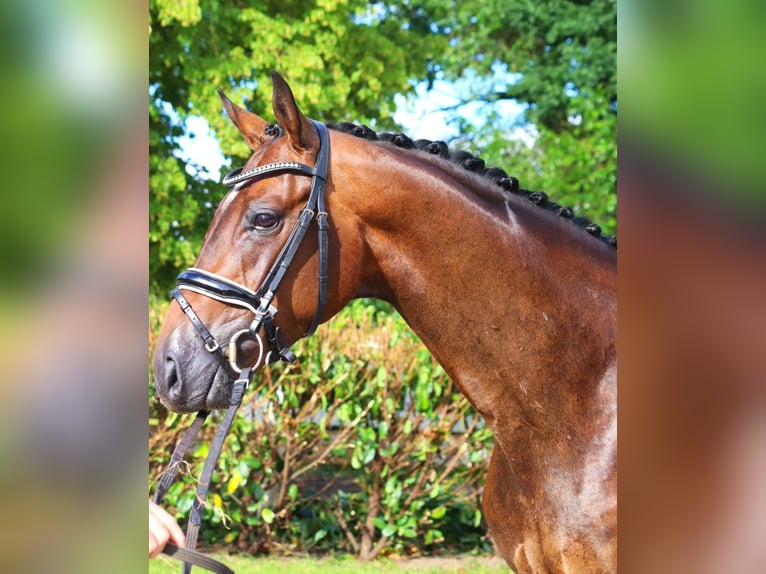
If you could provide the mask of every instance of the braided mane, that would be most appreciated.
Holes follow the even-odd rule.
[[[518,179],[507,174],[503,169],[496,167],[487,168],[484,160],[466,151],[458,150],[450,150],[445,142],[422,139],[414,140],[401,133],[378,133],[366,126],[345,122],[333,124],[329,122],[326,127],[367,140],[388,142],[402,149],[416,149],[446,159],[467,170],[483,177],[506,192],[523,197],[541,208],[552,212],[562,218],[583,229],[588,233],[615,248],[617,244],[616,236],[603,234],[600,226],[581,216],[576,215],[571,207],[562,206],[551,200],[544,191],[534,191],[521,188]]]

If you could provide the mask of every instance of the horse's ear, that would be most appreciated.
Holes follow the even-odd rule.
[[[317,134],[311,123],[302,113],[296,103],[291,89],[282,77],[277,72],[272,72],[273,91],[272,100],[275,116],[284,130],[292,147],[302,151],[314,149],[319,143]]]
[[[234,104],[224,93],[219,87],[218,92],[228,116],[244,137],[250,150],[256,151],[264,142],[266,138],[265,129],[268,124],[264,119]]]

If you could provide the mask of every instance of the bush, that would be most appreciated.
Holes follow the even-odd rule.
[[[299,361],[293,366],[271,366],[260,373],[241,408],[213,478],[202,531],[207,544],[234,544],[244,552],[339,551],[352,552],[364,561],[386,553],[431,553],[446,549],[458,551],[487,550],[492,547],[483,532],[478,501],[492,442],[491,433],[402,319],[385,304],[361,299],[352,303],[312,337],[293,346]],[[166,412],[154,398],[151,406],[153,427],[150,442],[151,461],[150,476],[156,481],[168,460],[174,444],[191,419]],[[165,501],[187,515],[194,496],[193,487],[216,427],[208,424],[179,482],[172,487]],[[164,305],[156,306],[152,316],[153,329],[156,334]]]

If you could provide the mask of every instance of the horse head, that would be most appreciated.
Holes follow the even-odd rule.
[[[323,198],[333,188],[328,168],[330,141],[325,127],[306,118],[301,112],[287,83],[277,74],[273,74],[273,110],[278,122],[277,126],[234,104],[219,90],[224,109],[253,152],[245,166],[231,173],[223,181],[234,187],[220,203],[208,229],[196,265],[180,275],[174,295],[178,304],[170,307],[159,334],[154,359],[155,386],[161,401],[173,411],[186,412],[227,407],[233,379],[243,367],[259,368],[268,361],[291,358],[288,347],[343,307],[355,293],[354,273],[338,274],[340,256],[347,270],[359,265],[361,246],[358,231],[337,216],[329,226]],[[321,230],[318,234],[305,232],[316,226]]]

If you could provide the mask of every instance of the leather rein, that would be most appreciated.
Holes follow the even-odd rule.
[[[313,177],[308,200],[300,212],[295,226],[259,288],[255,291],[219,275],[197,268],[190,268],[180,273],[172,295],[203,341],[206,349],[215,356],[234,381],[229,406],[218,428],[201,473],[186,532],[186,548],[180,548],[169,542],[162,552],[183,561],[183,574],[190,574],[192,564],[220,574],[234,574],[227,566],[195,550],[204,505],[211,479],[225,439],[254,372],[261,365],[281,360],[292,364],[297,358],[283,342],[279,329],[273,321],[277,310],[272,304],[276,292],[314,218],[317,222],[319,262],[318,293],[315,315],[305,337],[313,334],[319,324],[327,298],[327,214],[325,204],[325,192],[329,163],[330,144],[328,130],[324,124],[310,119],[318,133],[320,143],[317,159],[314,167],[298,162],[276,162],[250,169],[237,168],[224,177],[222,183],[229,187],[256,181],[270,176],[290,173]],[[224,348],[209,331],[181,291],[191,291],[230,305],[246,308],[254,315],[249,326],[233,335]],[[176,445],[169,464],[160,479],[153,500],[159,504],[174,481],[184,457],[210,412],[202,409]],[[255,341],[259,350],[256,362],[251,366],[243,367],[238,364],[238,343],[241,338]],[[264,345],[260,335],[262,329],[265,333],[269,350],[264,357]]]

